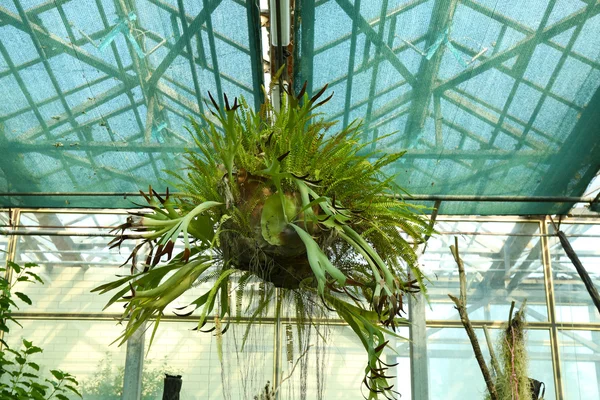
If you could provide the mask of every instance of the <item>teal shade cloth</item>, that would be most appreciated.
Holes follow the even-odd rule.
[[[0,105],[0,193],[73,193],[92,192],[115,193],[136,192],[151,185],[159,191],[166,190],[165,169],[177,170],[181,167],[183,150],[193,146],[193,139],[184,126],[189,126],[189,115],[198,116],[210,112],[206,102],[209,90],[222,104],[224,95],[242,97],[257,108],[262,102],[263,69],[260,33],[260,10],[254,1],[200,0],[145,0],[133,1],[89,0],[23,1],[3,0],[0,4],[0,91],[4,98]],[[116,196],[38,196],[0,196],[1,206],[34,207],[89,207],[106,208],[137,207],[133,202],[141,200]]]
[[[408,151],[406,155],[386,172],[397,175],[397,182],[410,193],[421,195],[581,196],[600,165],[600,1],[566,0],[518,0],[296,0],[289,62],[293,62],[292,85],[298,92],[306,80],[311,95],[327,83],[334,96],[322,109],[324,118],[338,121],[338,128],[361,118],[366,142],[386,136],[377,145],[380,152]],[[257,108],[262,101],[263,70],[260,10],[256,0],[0,0],[0,110],[0,193],[38,193],[32,196],[0,196],[0,207],[78,207],[111,208],[135,207],[140,199],[122,195],[147,189],[150,184],[162,193],[168,185],[166,170],[180,170],[185,149],[194,146],[186,127],[188,115],[206,114],[209,90],[221,103],[224,95],[242,97]],[[444,214],[516,215],[565,213],[573,204],[540,203],[443,202],[439,211]],[[97,192],[114,196],[76,195]]]
[[[363,120],[365,142],[387,135],[377,146],[381,152],[407,151],[406,156],[389,172],[398,174],[398,183],[412,193],[423,195],[581,196],[600,166],[600,3],[596,1],[502,0],[421,1],[391,0],[303,0],[296,12],[295,87],[298,92],[306,80],[311,94],[327,83],[335,95],[323,110],[326,116],[344,126],[358,118]],[[549,214],[566,212],[573,204],[535,203],[442,202],[440,212],[444,214]]]

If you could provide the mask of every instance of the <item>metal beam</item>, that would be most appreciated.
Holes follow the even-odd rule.
[[[176,154],[185,152],[185,148],[193,148],[197,145],[192,141],[178,144],[166,143],[152,143],[133,141],[122,141],[108,142],[88,141],[80,142],[70,141],[60,142],[56,140],[52,141],[20,142],[7,142],[6,144],[0,145],[0,149],[9,149],[21,153],[33,152],[46,154],[49,153],[68,153],[74,151],[93,151],[94,156],[107,152],[157,153],[167,153]],[[137,137],[142,138],[142,135],[138,133]]]
[[[584,20],[580,24],[575,27],[567,45],[555,67],[552,72],[551,76],[546,85],[545,89],[539,98],[527,124],[526,125],[523,133],[526,135],[531,131],[539,113],[548,95],[555,84],[565,63],[569,57],[569,54],[580,36],[586,22],[593,10],[593,8],[590,4],[586,9],[587,13]],[[570,103],[568,107],[573,107]]]
[[[345,127],[349,125],[349,117],[351,105],[353,82],[355,65],[356,45],[359,28],[359,21],[361,18],[360,10],[361,6],[361,0],[355,0],[354,4],[353,13],[346,12],[352,21],[350,40],[350,46],[349,55],[347,61],[347,71],[345,84],[346,84],[345,98],[343,110],[343,117],[342,126]],[[338,60],[339,63],[342,60]],[[374,30],[373,33],[375,35]]]
[[[549,153],[537,151],[520,151],[518,152],[507,150],[496,149],[486,150],[441,149],[433,146],[431,149],[417,149],[411,150],[401,157],[404,159],[449,159],[458,162],[462,159],[473,160],[478,159],[491,160],[513,160],[518,163],[528,161],[537,163],[546,159],[550,156],[557,155],[556,151]],[[378,153],[397,153],[402,149],[396,148],[386,148],[378,151]]]
[[[539,42],[534,40],[531,44],[524,48],[522,52],[520,52],[513,68],[517,72],[513,75],[514,81],[499,116],[498,121],[491,135],[488,146],[493,146],[501,130],[501,127],[508,114],[508,111],[516,94],[518,88],[524,76],[536,48]],[[557,0],[550,0],[547,5],[545,12],[535,33],[533,36],[539,40],[541,31],[542,32],[546,25]],[[517,149],[521,148],[525,142],[528,131],[525,130],[518,142]],[[532,116],[529,123],[532,124],[535,117]],[[582,22],[579,26],[583,25],[583,20]]]
[[[56,35],[47,32],[37,24],[29,22],[33,32],[40,40],[52,46],[57,46],[66,53],[80,60],[117,79],[121,79],[122,75],[118,69],[112,65],[90,54],[84,50],[72,44],[65,41]],[[27,32],[26,22],[19,16],[5,8],[0,6],[0,18],[19,29]],[[135,77],[127,75],[127,79],[126,83],[130,84],[135,83]]]
[[[498,120],[494,127],[487,144],[481,147],[484,149],[492,148],[501,132],[514,98],[537,46],[541,42],[540,34],[545,28],[556,3],[557,0],[550,0],[547,4],[543,15],[533,36],[536,40],[532,41],[528,46],[524,47],[517,57],[516,61],[512,70],[514,71],[511,76],[514,78],[507,97],[499,113]],[[519,150],[525,145],[529,146],[527,139],[528,130],[524,130],[520,136],[515,150]],[[492,185],[491,180],[480,180],[476,191],[480,193],[485,192],[488,187]],[[485,162],[484,160],[477,160],[473,166],[476,171],[482,168]],[[511,171],[507,169],[504,173],[504,178]],[[532,116],[530,123],[534,120]]]
[[[294,38],[295,43],[294,48],[294,80],[294,88],[297,93],[300,91],[305,81],[307,82],[307,87],[306,91],[310,97],[313,93],[313,79],[314,58],[315,50],[314,46],[315,40],[315,23],[316,19],[315,10],[315,0],[295,1],[294,20],[294,31],[297,35]]]
[[[466,195],[422,195],[414,194],[401,197],[406,201],[432,201],[453,202],[506,202],[539,203],[554,203],[558,202],[573,203],[591,203],[594,197],[566,197],[544,196],[530,197],[532,196],[488,196]],[[0,192],[0,197],[93,197],[141,197],[142,195],[138,192]],[[400,195],[393,195],[392,197],[400,198]],[[178,193],[172,193],[174,197]]]
[[[254,106],[257,111],[265,100],[262,88],[265,83],[265,75],[263,63],[262,46],[262,35],[260,21],[260,2],[257,0],[246,0],[246,11],[248,30],[248,36],[250,51],[250,58],[252,74],[252,78],[254,93]]]
[[[411,9],[429,1],[430,0],[414,0],[401,5],[394,10],[386,14],[386,19],[392,19],[403,13],[410,11]],[[351,38],[351,33],[339,37],[333,41],[329,42],[318,48],[314,48],[314,44],[313,42],[314,55],[322,53],[343,43]],[[368,23],[372,25],[379,25],[382,18],[378,18],[369,21]],[[314,9],[309,8],[305,1],[304,7],[306,7],[307,12],[311,12],[314,17]],[[301,24],[305,24],[305,16],[309,14],[303,14]],[[402,43],[399,48],[406,48],[409,46],[404,43]],[[390,47],[395,53],[399,53],[399,49]],[[423,38],[416,38],[413,42],[419,42]],[[317,7],[323,4],[317,4],[316,7]],[[302,40],[303,44],[304,40]]]
[[[150,75],[150,68],[145,57],[140,58],[137,54],[131,43],[127,39],[126,45],[130,55],[134,71],[138,80],[141,91],[144,97],[147,111],[146,116],[145,127],[138,110],[134,107],[134,113],[140,130],[145,132],[144,139],[146,142],[150,142],[154,123],[155,110],[155,106],[158,100],[154,91],[149,91],[145,81]],[[121,15],[129,15],[132,10],[128,6],[124,0],[119,0],[115,2]],[[121,63],[119,54],[114,40],[111,44],[114,56],[118,61],[120,69],[123,70]],[[128,97],[132,105],[134,102],[133,95],[128,91]],[[136,30],[139,23],[135,20],[130,22]]]
[[[500,126],[501,131],[518,140],[525,140],[528,146],[534,149],[541,150],[546,150],[547,146],[539,141],[529,138],[523,138],[523,133],[518,129],[510,125],[505,122],[501,122],[499,117],[491,113],[475,104],[460,97],[455,93],[448,91],[441,96],[444,98],[470,114],[493,126]]]
[[[123,94],[134,86],[124,83],[122,83],[93,98],[78,105],[70,108],[71,114],[79,114],[95,108]],[[18,141],[27,141],[35,139],[43,134],[68,122],[68,117],[69,113],[65,112],[57,116],[46,123],[47,129],[42,126],[31,129],[25,132],[18,137]],[[83,123],[79,125],[79,129],[87,124]],[[98,121],[103,120],[103,118],[99,118]]]
[[[392,49],[395,38],[396,24],[397,19],[391,16],[387,18],[388,0],[382,2],[380,12],[378,28],[378,35],[381,40],[383,40],[385,32],[385,25],[388,20],[389,22],[387,40],[387,45]],[[369,99],[365,116],[365,120],[370,121],[372,116],[374,104],[376,97],[377,87],[380,62],[376,62],[372,69],[368,99]],[[377,139],[380,131],[371,128],[363,133],[363,141],[368,142],[370,131],[372,131],[372,135],[373,141]],[[368,63],[371,41],[365,41],[362,64],[366,64]],[[380,55],[381,51],[378,46],[376,49],[374,58],[380,60],[381,56]],[[375,142],[370,146],[374,148],[376,147]]]
[[[90,81],[74,87],[73,88],[62,92],[62,95],[67,97],[89,87],[106,81],[111,78],[107,76],[103,76],[103,77]],[[7,114],[3,114],[1,118],[5,121],[15,117],[17,117],[33,110],[31,107],[25,107]],[[37,102],[35,104],[38,108],[54,102],[61,98],[58,94]],[[4,73],[0,75],[0,80],[5,76],[13,75],[23,69],[23,63],[18,68],[16,65],[14,70],[9,69]],[[39,59],[36,62],[26,63],[30,66],[38,63]]]
[[[152,74],[146,81],[150,90],[154,90],[159,80],[174,60],[181,52],[185,47],[188,40],[200,30],[202,26],[210,17],[212,12],[220,5],[222,0],[207,0],[201,12],[197,15],[189,26],[187,31],[189,36],[183,35],[180,37],[172,48]]]
[[[204,114],[203,108],[201,92],[196,69],[196,65],[194,61],[193,53],[191,43],[191,36],[189,31],[188,22],[186,18],[185,8],[183,0],[178,0],[177,3],[178,5],[179,17],[183,32],[183,36],[189,38],[186,42],[185,46],[187,52],[190,56],[189,61],[190,71],[192,76],[192,80],[194,87],[194,92],[200,112],[200,114]],[[196,40],[201,41],[200,34]]]
[[[429,105],[432,94],[433,87],[437,83],[439,70],[445,49],[439,48],[429,60],[422,56],[417,76],[418,78],[416,86],[413,87],[413,110],[409,116],[404,132],[405,141],[408,143],[411,135],[415,135],[423,129],[429,109]],[[436,0],[432,13],[432,20],[429,25],[425,47],[426,50],[435,43],[439,36],[443,34],[451,25],[459,0]]]
[[[200,30],[206,30],[209,34],[242,52],[249,54],[252,63],[253,87],[249,88],[238,82],[232,83],[239,85],[245,89],[254,93],[255,105],[257,110],[264,101],[261,88],[264,82],[264,76],[262,62],[261,42],[260,33],[260,12],[259,7],[255,0],[249,0],[244,3],[237,3],[246,8],[247,20],[249,35],[249,49],[243,46],[220,33],[213,30],[209,32],[207,28],[201,26]],[[174,17],[187,22],[188,26],[194,21],[194,17],[180,11],[181,7],[169,4],[162,0],[147,0],[152,4],[168,12]],[[209,70],[224,76],[220,71],[210,68],[199,57],[195,59],[192,50],[187,47],[182,51],[180,55],[191,61],[196,62],[204,69]],[[196,34],[199,45],[203,42],[199,31]],[[164,46],[170,49],[172,46],[167,42]],[[203,107],[199,100],[199,108]],[[185,30],[189,30],[189,26],[184,29],[185,36]],[[198,88],[196,91],[200,92]]]
[[[476,66],[467,69],[447,80],[436,85],[433,90],[436,93],[442,93],[449,89],[457,86],[461,83],[496,66],[513,57],[518,55],[527,47],[540,42],[544,41],[581,23],[582,18],[586,17],[589,11],[585,9],[579,11],[564,19],[546,28],[538,34],[527,37],[508,49],[489,58]],[[596,1],[587,18],[591,18],[600,13],[600,2]]]
[[[362,16],[359,9],[358,9],[347,0],[336,0],[336,1],[340,7],[353,21],[356,20],[358,27],[366,36],[371,42],[381,49],[382,53],[390,63],[404,78],[413,88],[416,84],[416,79],[408,69],[384,41],[377,34],[371,26]]]
[[[27,9],[26,12],[29,15],[36,16],[47,11],[54,9],[59,6],[67,3],[72,0],[48,0],[44,2]]]
[[[481,105],[498,114],[502,114],[502,109],[499,108],[485,101],[480,99],[469,93],[461,89],[456,88],[452,90],[460,95]],[[564,141],[552,135],[542,131],[532,126],[530,130],[537,135],[543,138],[548,142],[553,143],[557,145],[561,145]],[[507,115],[507,118],[511,121],[513,121],[520,125],[526,126],[528,122],[516,117],[511,115]],[[570,107],[573,107],[573,105],[567,102],[563,98],[562,102]],[[580,107],[574,107],[575,110],[580,109]],[[488,141],[484,141],[484,143],[488,144]],[[552,97],[558,100],[556,97]],[[543,88],[541,90],[543,93]],[[446,120],[443,121],[446,123]]]
[[[593,201],[593,197],[579,197],[557,196],[489,196],[467,195],[415,195],[417,194],[404,196],[404,199],[410,201],[435,201],[439,200],[443,202],[500,202],[545,203],[590,203]],[[401,196],[395,195],[392,197],[399,197]]]

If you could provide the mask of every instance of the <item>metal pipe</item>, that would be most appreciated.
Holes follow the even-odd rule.
[[[12,282],[13,269],[10,264],[10,262],[14,262],[16,257],[16,250],[18,242],[18,236],[14,236],[9,239],[7,244],[6,259],[4,264],[5,270],[4,279],[8,282],[9,288]],[[14,225],[18,224],[20,220],[20,210],[16,209],[11,212],[9,210],[9,221]],[[4,337],[5,331],[0,330],[0,351],[3,351],[4,343]],[[13,315],[16,313],[12,313]]]
[[[274,58],[275,64],[275,73],[277,73],[284,64],[283,46],[282,39],[282,27],[281,0],[275,0],[275,11],[276,15],[273,20],[271,11],[271,25],[274,21],[276,24],[276,32],[277,44],[274,48],[276,57]],[[283,83],[287,76],[286,71],[287,73],[287,65],[278,77],[278,86],[279,90],[277,94],[279,102],[281,102],[284,90]]]
[[[550,329],[550,343],[554,377],[555,391],[557,395],[557,400],[564,400],[563,383],[561,359],[559,340],[559,331],[557,322],[556,299],[554,290],[555,290],[552,265],[552,255],[550,251],[550,244],[547,238],[542,237],[541,241],[542,249],[542,260],[544,271],[544,282],[547,308],[548,312],[548,319],[551,324]],[[543,235],[548,233],[548,226],[545,220],[540,222],[540,228]]]
[[[82,227],[71,227],[65,226],[63,230],[53,229],[46,229],[46,226],[32,227],[29,229],[5,229],[6,225],[0,226],[0,235],[11,236],[19,235],[26,236],[67,236],[90,237],[116,237],[122,235],[119,233],[86,231],[81,232]],[[557,237],[556,233],[537,234],[517,233],[476,232],[460,231],[436,231],[440,235],[483,236],[514,237]],[[565,237],[580,238],[600,238],[600,234],[566,234]],[[95,229],[100,230],[113,229],[116,227],[84,227],[88,229]],[[127,235],[139,235],[139,233],[131,233]],[[183,237],[182,233],[179,237]]]
[[[275,393],[275,400],[279,400],[280,398],[279,394],[281,381],[282,371],[282,330],[281,317],[283,302],[283,293],[281,288],[275,288],[276,312],[274,323],[274,338],[273,342],[274,350],[273,380],[272,389]]]
[[[85,232],[77,232],[66,230],[29,230],[7,229],[0,229],[0,235],[13,236],[71,236],[94,237],[113,237],[120,236],[116,233]]]
[[[15,312],[11,314],[18,319],[31,320],[75,320],[98,321],[118,321],[122,319],[123,315],[109,312],[103,313],[92,313],[36,312]],[[161,319],[160,323],[185,322],[196,322],[200,316],[194,315],[183,317],[174,315],[170,315],[166,313]],[[311,323],[316,325],[339,326],[348,326],[345,320],[334,318],[312,318]],[[222,318],[222,323],[243,324],[255,321],[255,318],[241,316],[232,318]],[[276,324],[277,319],[273,317],[261,317],[259,323],[272,325]],[[306,321],[295,318],[286,318],[286,323],[293,324],[302,324]],[[396,325],[404,327],[408,326],[408,322],[399,321]],[[208,321],[213,321],[215,316],[210,314],[207,318]],[[595,325],[599,325],[596,329],[600,330],[600,324]],[[148,320],[155,321],[155,317]]]
[[[385,195],[394,198],[400,198],[405,201],[431,201],[454,202],[495,202],[558,203],[592,203],[597,200],[593,197],[545,196],[513,196],[493,195],[489,196],[483,195],[422,195],[414,194],[405,196],[395,195]],[[105,197],[114,197],[123,196],[124,198],[131,197],[140,197],[143,195],[139,192],[11,192],[1,192],[0,197]],[[183,194],[175,192],[170,196],[177,196]],[[166,193],[160,193],[160,195],[166,195]]]
[[[485,195],[406,195],[401,198],[406,201],[432,201],[455,202],[525,202],[529,203],[533,202],[548,203],[592,203],[595,198],[589,197],[548,196],[519,196]],[[391,197],[397,198],[402,196],[396,195],[391,195]]]
[[[1,192],[0,197],[113,197],[117,196],[130,197],[140,197],[143,195],[139,192]],[[166,195],[166,193],[161,193],[161,195]]]

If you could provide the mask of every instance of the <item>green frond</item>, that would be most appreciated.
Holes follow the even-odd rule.
[[[150,189],[145,197],[152,212],[133,216],[118,229],[122,232],[110,245],[116,247],[130,238],[127,232],[134,230],[140,232],[151,252],[143,266],[143,272],[98,288],[102,292],[116,290],[112,303],[126,296],[127,305],[123,317],[128,322],[125,331],[118,340],[124,341],[147,321],[155,320],[154,333],[166,306],[191,287],[208,284],[208,290],[190,304],[191,311],[199,310],[198,330],[216,332],[221,357],[221,336],[226,333],[233,312],[239,321],[243,313],[249,316],[242,344],[247,340],[251,326],[261,320],[272,307],[276,286],[295,308],[299,326],[314,326],[313,314],[327,315],[332,307],[350,326],[362,342],[369,359],[365,372],[370,399],[376,399],[379,392],[387,396],[394,395],[382,373],[381,354],[402,314],[403,296],[419,289],[425,291],[425,278],[419,268],[415,246],[433,233],[421,209],[390,196],[405,193],[397,184],[398,177],[384,173],[401,158],[404,152],[384,154],[373,149],[385,136],[365,141],[360,120],[341,129],[316,112],[327,101],[324,88],[312,98],[284,94],[278,112],[267,102],[258,110],[253,110],[244,99],[229,101],[221,108],[209,93],[214,106],[212,114],[190,119],[188,129],[196,144],[185,153],[186,168],[168,172],[168,179],[177,195],[163,198]],[[181,236],[185,251],[172,257],[175,241]],[[141,248],[137,244],[130,258],[134,262]]]

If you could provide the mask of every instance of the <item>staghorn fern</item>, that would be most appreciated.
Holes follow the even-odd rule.
[[[349,324],[365,348],[368,358],[364,379],[370,399],[396,397],[385,372],[388,367],[382,360],[382,353],[401,318],[404,294],[425,289],[424,277],[418,266],[414,245],[433,232],[418,208],[389,196],[404,191],[395,184],[395,177],[385,175],[382,170],[399,159],[403,153],[382,154],[372,150],[379,139],[362,143],[363,132],[358,121],[336,132],[333,123],[323,121],[315,110],[332,97],[321,100],[326,87],[310,99],[302,90],[299,95],[285,94],[278,112],[267,102],[256,113],[242,100],[224,98],[225,107],[221,109],[209,94],[215,110],[200,123],[190,120],[196,148],[188,150],[186,170],[169,172],[176,180],[177,195],[161,197],[151,188],[144,196],[151,211],[134,213],[119,229],[121,233],[110,245],[118,248],[125,240],[142,238],[143,242],[135,247],[127,262],[131,261],[131,274],[96,288],[101,293],[118,289],[108,305],[118,301],[126,302],[123,318],[128,323],[119,340],[122,344],[147,321],[154,321],[151,343],[166,306],[206,276],[215,276],[211,288],[177,315],[189,315],[197,309],[200,314],[197,329],[225,334],[231,319],[243,313],[249,317],[248,326],[258,321],[267,311],[275,295],[274,287],[283,288],[283,298],[295,304],[300,325],[312,324],[310,310],[320,315],[332,309]],[[260,296],[257,307],[240,310],[245,289],[260,281],[260,294],[250,289],[249,296]],[[173,254],[174,243],[182,235],[185,249],[179,254]],[[212,313],[217,315],[216,326],[206,328]],[[144,249],[148,254],[142,263],[138,256]],[[239,285],[236,291],[229,290],[233,284]]]

